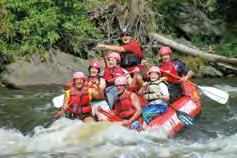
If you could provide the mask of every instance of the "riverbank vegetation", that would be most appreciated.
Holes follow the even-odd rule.
[[[50,49],[58,49],[64,52],[76,55],[84,59],[88,59],[88,50],[92,49],[98,41],[113,43],[119,43],[119,31],[123,28],[128,28],[132,33],[133,37],[141,42],[145,51],[146,56],[151,57],[155,56],[159,45],[149,38],[149,32],[157,32],[177,40],[187,45],[191,44],[207,52],[218,54],[230,57],[236,57],[237,45],[236,35],[237,33],[236,8],[237,2],[234,0],[223,1],[215,0],[152,0],[71,0],[64,1],[56,0],[42,0],[44,1],[32,0],[17,1],[11,0],[0,1],[0,57],[1,55],[0,65],[5,65],[10,62],[23,57],[28,59],[34,54],[40,54],[43,58],[45,53],[48,53]]]

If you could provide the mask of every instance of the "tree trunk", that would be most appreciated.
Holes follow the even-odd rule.
[[[198,56],[203,58],[209,61],[216,62],[222,62],[231,64],[236,65],[237,65],[237,58],[229,58],[224,56],[213,54],[211,54],[201,50],[189,47],[180,43],[178,43],[175,41],[169,39],[159,34],[155,33],[151,33],[150,36],[155,40],[164,45],[170,46],[172,48],[179,51],[189,55]]]

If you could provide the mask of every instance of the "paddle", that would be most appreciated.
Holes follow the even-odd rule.
[[[182,122],[185,127],[189,127],[193,125],[194,123],[194,119],[188,114],[182,111],[178,110],[175,108],[170,104],[169,106],[176,112],[177,117],[181,122],[182,120]]]
[[[216,101],[217,102],[221,104],[226,104],[228,100],[229,96],[230,95],[226,92],[222,90],[212,87],[210,87],[200,86],[196,84],[191,82],[192,81],[188,81],[189,83],[198,88],[199,88],[202,93],[211,99]],[[175,78],[180,79],[182,78],[180,77],[170,73],[163,70],[160,71],[164,73],[165,73]]]
[[[111,119],[111,120],[116,121],[122,121],[122,119],[112,114],[107,111],[103,110],[102,108],[98,108],[98,111]]]
[[[58,108],[62,107],[64,99],[65,94],[61,94],[61,95],[54,97],[52,100],[54,107]]]

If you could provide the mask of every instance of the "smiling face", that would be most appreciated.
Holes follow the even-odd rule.
[[[118,95],[121,95],[126,89],[126,85],[117,85],[119,86],[115,86],[117,87],[117,91]]]
[[[117,64],[117,60],[114,58],[110,57],[109,59],[108,57],[108,62],[109,66],[116,66]]]
[[[159,79],[159,74],[156,72],[153,72],[149,73],[149,76],[151,81],[155,81]]]
[[[131,42],[131,36],[125,34],[121,36],[122,42],[125,44],[127,44]]]
[[[172,59],[171,58],[170,54],[166,54],[166,55],[161,56],[162,61],[164,62],[168,62]]]
[[[99,69],[93,66],[91,68],[90,66],[89,72],[90,70],[90,75],[94,77],[99,75]]]
[[[74,85],[77,89],[81,89],[84,85],[84,80],[81,78],[78,78],[74,79]]]

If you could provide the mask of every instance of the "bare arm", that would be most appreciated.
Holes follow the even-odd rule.
[[[136,110],[135,114],[128,120],[131,122],[139,118],[142,112],[141,109],[140,101],[138,97],[135,93],[132,93],[131,98],[133,107],[136,109]]]
[[[113,45],[103,44],[99,44],[98,43],[97,48],[104,48],[112,51],[119,52],[125,52],[125,49],[121,46]]]
[[[62,106],[62,111],[66,111],[69,105],[68,104],[70,98],[69,97],[69,91],[66,91],[64,98],[63,107]]]
[[[188,71],[187,75],[186,75],[188,80],[191,79],[192,75],[193,77],[193,71],[189,70],[191,71]]]
[[[193,73],[191,70],[189,71],[188,71],[187,75],[182,77],[181,80],[181,82],[187,81],[188,80],[192,77]]]

